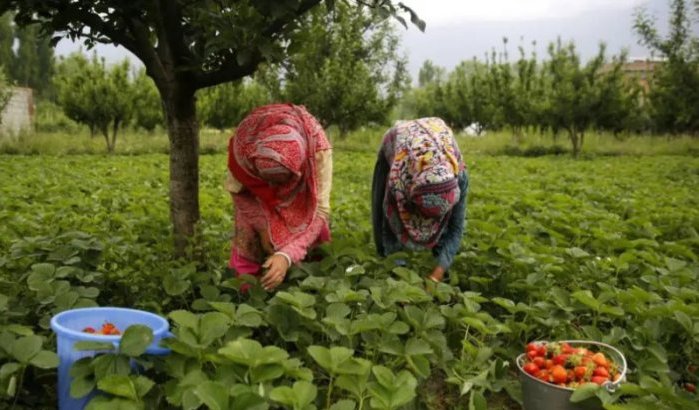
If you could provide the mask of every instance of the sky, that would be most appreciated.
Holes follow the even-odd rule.
[[[574,40],[582,57],[588,59],[595,55],[600,42],[606,42],[608,54],[617,54],[623,49],[628,49],[630,58],[644,58],[650,56],[650,52],[638,44],[638,39],[632,30],[634,12],[640,5],[658,17],[662,28],[667,11],[668,0],[401,0],[416,11],[427,24],[426,32],[422,33],[413,25],[406,30],[400,26],[403,48],[409,60],[409,70],[412,77],[416,79],[419,68],[427,58],[449,70],[461,61],[476,57],[480,59],[495,47],[499,52],[502,48],[502,37],[509,37],[509,54],[516,58],[516,49],[521,43],[528,51],[532,51],[532,41],[537,41],[536,52],[544,58],[547,44],[560,37],[565,41]],[[131,54],[124,49],[108,46],[97,46],[97,52],[109,62],[115,62]],[[63,40],[57,46],[57,54],[66,54],[78,49],[79,45]]]

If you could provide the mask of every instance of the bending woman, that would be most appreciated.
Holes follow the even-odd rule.
[[[434,281],[441,281],[451,265],[460,245],[465,224],[466,202],[468,178],[461,154],[450,128],[440,118],[424,118],[399,122],[385,134],[375,167],[372,188],[372,219],[375,243],[379,254],[383,256],[405,249],[410,250],[431,249],[435,259],[435,265],[428,277]]]
[[[235,226],[229,265],[237,274],[259,276],[263,268],[268,270],[261,278],[261,285],[268,290],[272,290],[282,283],[290,266],[304,259],[309,249],[321,242],[330,240],[329,222],[332,173],[332,155],[331,146],[320,124],[304,107],[287,104],[274,104],[256,108],[241,122],[229,142],[228,161],[228,175],[225,186],[232,195],[235,211]]]

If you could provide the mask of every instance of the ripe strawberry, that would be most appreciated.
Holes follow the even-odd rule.
[[[595,353],[592,357],[593,362],[598,366],[600,366],[608,369],[609,367],[609,362],[603,353],[599,352]]]
[[[552,360],[555,365],[561,365],[561,366],[565,365],[565,364],[568,359],[569,355],[565,354],[560,354],[555,356],[554,356]]]
[[[605,367],[598,367],[593,370],[593,376],[605,377],[609,378],[610,375],[608,371]]]
[[[523,370],[527,373],[531,375],[535,375],[540,370],[538,366],[536,364],[529,362],[531,363],[527,363],[523,366]]]
[[[560,383],[565,383],[567,379],[567,372],[563,366],[559,365],[555,365],[551,370],[551,375],[553,379],[553,382],[557,384]]]
[[[597,376],[593,376],[591,379],[592,382],[598,384],[598,385],[602,385],[608,381],[609,381],[609,378],[607,377]]]
[[[541,369],[546,368],[546,359],[540,356],[538,356],[534,358],[533,357],[532,361],[537,367]]]

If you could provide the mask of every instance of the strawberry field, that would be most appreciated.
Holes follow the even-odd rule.
[[[699,400],[691,387],[698,382],[699,348],[699,158],[687,156],[611,157],[577,160],[566,157],[529,158],[466,156],[471,178],[466,235],[445,284],[424,282],[432,262],[430,253],[400,254],[378,259],[371,238],[369,199],[374,156],[373,152],[338,150],[335,154],[332,214],[333,243],[318,250],[323,259],[294,268],[278,292],[268,293],[254,286],[249,294],[238,293],[240,282],[226,271],[232,222],[230,198],[221,187],[226,163],[224,155],[202,155],[200,242],[193,251],[196,262],[172,260],[166,155],[0,157],[0,408],[45,409],[56,408],[56,340],[49,327],[49,318],[61,311],[80,306],[125,306],[159,313],[168,318],[175,336],[166,342],[172,353],[161,358],[143,354],[153,335],[139,326],[126,330],[120,350],[99,343],[81,347],[104,351],[98,357],[80,360],[73,369],[72,395],[81,396],[96,388],[101,391],[88,408],[111,409],[420,409],[520,409],[521,391],[514,359],[533,340],[583,339],[609,343],[623,352],[629,364],[628,382],[613,394],[598,388],[580,389],[577,399],[597,395],[608,409],[697,409]],[[396,258],[408,259],[407,266],[396,266]]]

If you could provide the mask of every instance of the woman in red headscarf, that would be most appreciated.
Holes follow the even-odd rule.
[[[256,108],[241,122],[229,143],[228,158],[228,175],[225,186],[232,195],[235,209],[235,228],[229,265],[237,274],[259,276],[263,268],[267,270],[260,280],[265,289],[272,290],[282,283],[290,266],[304,259],[308,250],[316,244],[330,240],[329,221],[330,207],[329,203],[332,178],[332,153],[331,146],[320,124],[304,107],[287,104],[273,104]]]

